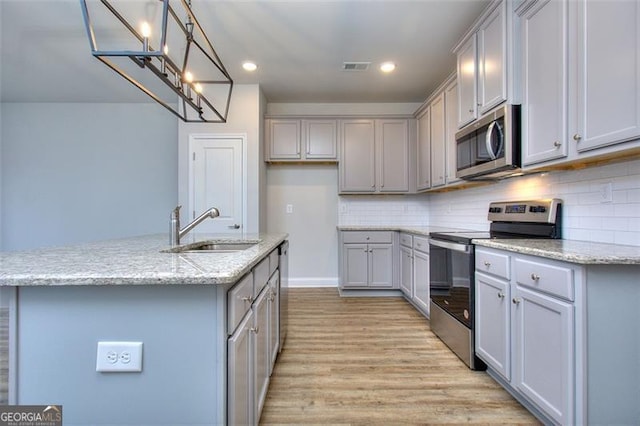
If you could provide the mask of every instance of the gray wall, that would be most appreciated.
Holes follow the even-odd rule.
[[[0,156],[2,250],[16,250],[167,231],[169,213],[177,202],[177,119],[161,107],[155,104],[2,103],[0,109],[2,141]]]

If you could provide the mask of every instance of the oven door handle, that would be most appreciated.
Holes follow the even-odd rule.
[[[430,239],[429,244],[437,247],[444,248],[464,253],[471,253],[471,245],[460,244],[458,243],[450,242],[439,240]]]

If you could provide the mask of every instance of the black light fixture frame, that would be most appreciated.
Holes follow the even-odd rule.
[[[186,122],[226,123],[228,114],[233,85],[233,81],[203,30],[191,9],[190,1],[178,0],[182,5],[188,17],[187,23],[182,23],[171,6],[169,0],[160,0],[163,4],[160,46],[166,46],[167,30],[169,15],[173,18],[185,36],[186,46],[182,67],[178,66],[162,49],[154,50],[148,45],[148,41],[106,0],[100,0],[103,5],[114,15],[131,34],[139,40],[143,50],[137,51],[99,50],[87,5],[87,0],[80,0],[85,26],[90,44],[92,55],[182,120]],[[110,57],[128,57],[141,68],[148,69],[178,96],[178,106],[182,105],[181,111],[165,101],[133,77],[129,75],[110,59]],[[200,51],[222,75],[224,79],[216,80],[199,80],[188,83],[185,79],[185,73],[190,51],[192,45]],[[192,96],[193,89],[197,83],[202,84],[220,84],[229,86],[223,110],[219,111],[202,93],[197,93],[195,102]],[[194,26],[202,36],[204,47],[208,48],[209,52],[193,37]],[[202,104],[206,104],[213,114],[214,118],[204,118]],[[189,119],[187,112],[188,107],[192,109],[197,113],[198,119]],[[173,79],[169,78],[172,74]]]

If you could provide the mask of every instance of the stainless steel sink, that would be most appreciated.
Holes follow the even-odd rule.
[[[193,253],[191,252],[233,252],[242,251],[250,248],[258,244],[254,242],[246,243],[233,243],[207,243],[199,246],[191,247],[181,252]]]
[[[202,241],[204,242],[190,244],[180,247],[175,247],[163,252],[176,253],[230,253],[237,252],[249,249],[255,246],[260,241]]]

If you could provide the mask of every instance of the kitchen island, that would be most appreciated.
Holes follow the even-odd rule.
[[[232,331],[228,305],[228,292],[239,282],[253,284],[254,271],[266,280],[278,265],[268,266],[288,236],[284,234],[243,235],[241,240],[258,241],[251,249],[227,253],[169,253],[168,235],[163,234],[23,252],[0,253],[0,283],[3,303],[9,310],[9,404],[63,405],[65,424],[224,424],[227,420],[227,340]],[[108,373],[95,371],[98,341],[143,342],[142,372]],[[220,240],[219,236],[195,233],[182,241],[187,246],[201,240]],[[261,292],[266,286],[266,281],[255,288]],[[249,307],[257,296],[251,293]]]

